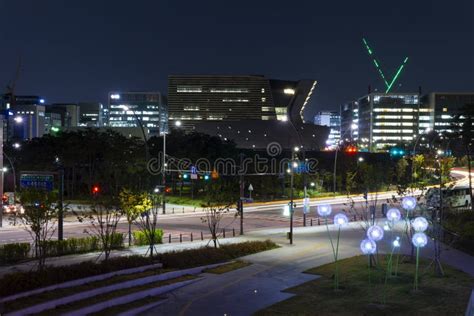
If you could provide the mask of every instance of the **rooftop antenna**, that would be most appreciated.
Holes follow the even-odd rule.
[[[371,57],[374,64],[381,78],[384,83],[386,88],[385,93],[389,93],[392,88],[394,84],[400,76],[401,73],[408,60],[408,56],[407,58],[406,56],[404,60],[397,70],[393,78],[392,78],[389,83],[386,78],[381,67],[380,68],[380,64],[376,59],[374,50],[370,47],[366,39],[364,38],[363,37],[362,41],[369,55],[369,57]]]

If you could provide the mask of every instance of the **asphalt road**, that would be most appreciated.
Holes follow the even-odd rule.
[[[201,239],[201,231],[205,237],[209,234],[209,229],[202,219],[205,215],[202,211],[191,208],[185,208],[183,213],[183,207],[176,207],[173,215],[173,207],[168,207],[168,214],[158,216],[159,227],[164,230],[164,243],[168,242],[171,234],[171,243],[190,241],[192,236],[193,240]],[[254,206],[250,202],[244,206],[244,231],[256,231],[269,228],[280,228],[289,227],[290,223],[289,217],[283,215],[283,210],[286,202]],[[318,219],[316,212],[316,204],[332,204],[333,213],[350,210],[347,197],[338,197],[336,198],[324,198],[312,199],[310,203],[311,208],[306,217],[306,226],[324,224],[322,219]],[[31,241],[29,233],[19,226],[10,226],[4,219],[4,227],[0,229],[0,244]],[[240,226],[240,218],[235,216],[235,209],[231,209],[221,222],[221,235],[224,229],[227,238],[239,234]],[[89,227],[86,223],[79,223],[75,217],[71,215],[65,219],[64,237],[82,237],[86,235],[84,231]],[[376,217],[382,217],[380,204],[385,202],[395,194],[395,191],[377,194],[369,194],[369,201],[377,200]],[[353,215],[357,213],[357,220],[359,220],[366,202],[361,195],[353,198],[355,205],[355,212],[349,213],[350,219],[354,219]],[[297,202],[294,215],[294,227],[300,227],[304,226],[302,202]],[[465,185],[468,180],[466,171],[458,170],[453,170],[452,173],[459,185]],[[128,225],[123,218],[118,227],[119,232],[128,232]],[[132,224],[133,229],[137,228]]]

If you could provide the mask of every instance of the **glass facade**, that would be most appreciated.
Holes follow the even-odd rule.
[[[140,127],[140,123],[151,134],[157,134],[161,132],[167,132],[167,118],[166,107],[163,96],[158,92],[109,92],[108,122],[108,126],[113,127]]]

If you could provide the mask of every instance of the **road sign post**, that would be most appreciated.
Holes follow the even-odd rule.
[[[249,199],[252,200],[252,191],[254,190],[252,184],[250,184],[248,188],[249,192]]]

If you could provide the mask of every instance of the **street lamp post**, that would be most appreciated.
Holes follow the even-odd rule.
[[[293,244],[293,228],[294,208],[294,176],[295,170],[298,166],[296,161],[295,160],[296,152],[300,151],[299,150],[299,147],[294,147],[291,153],[290,168],[289,167],[290,173],[290,203],[289,207],[290,215],[290,244]]]

